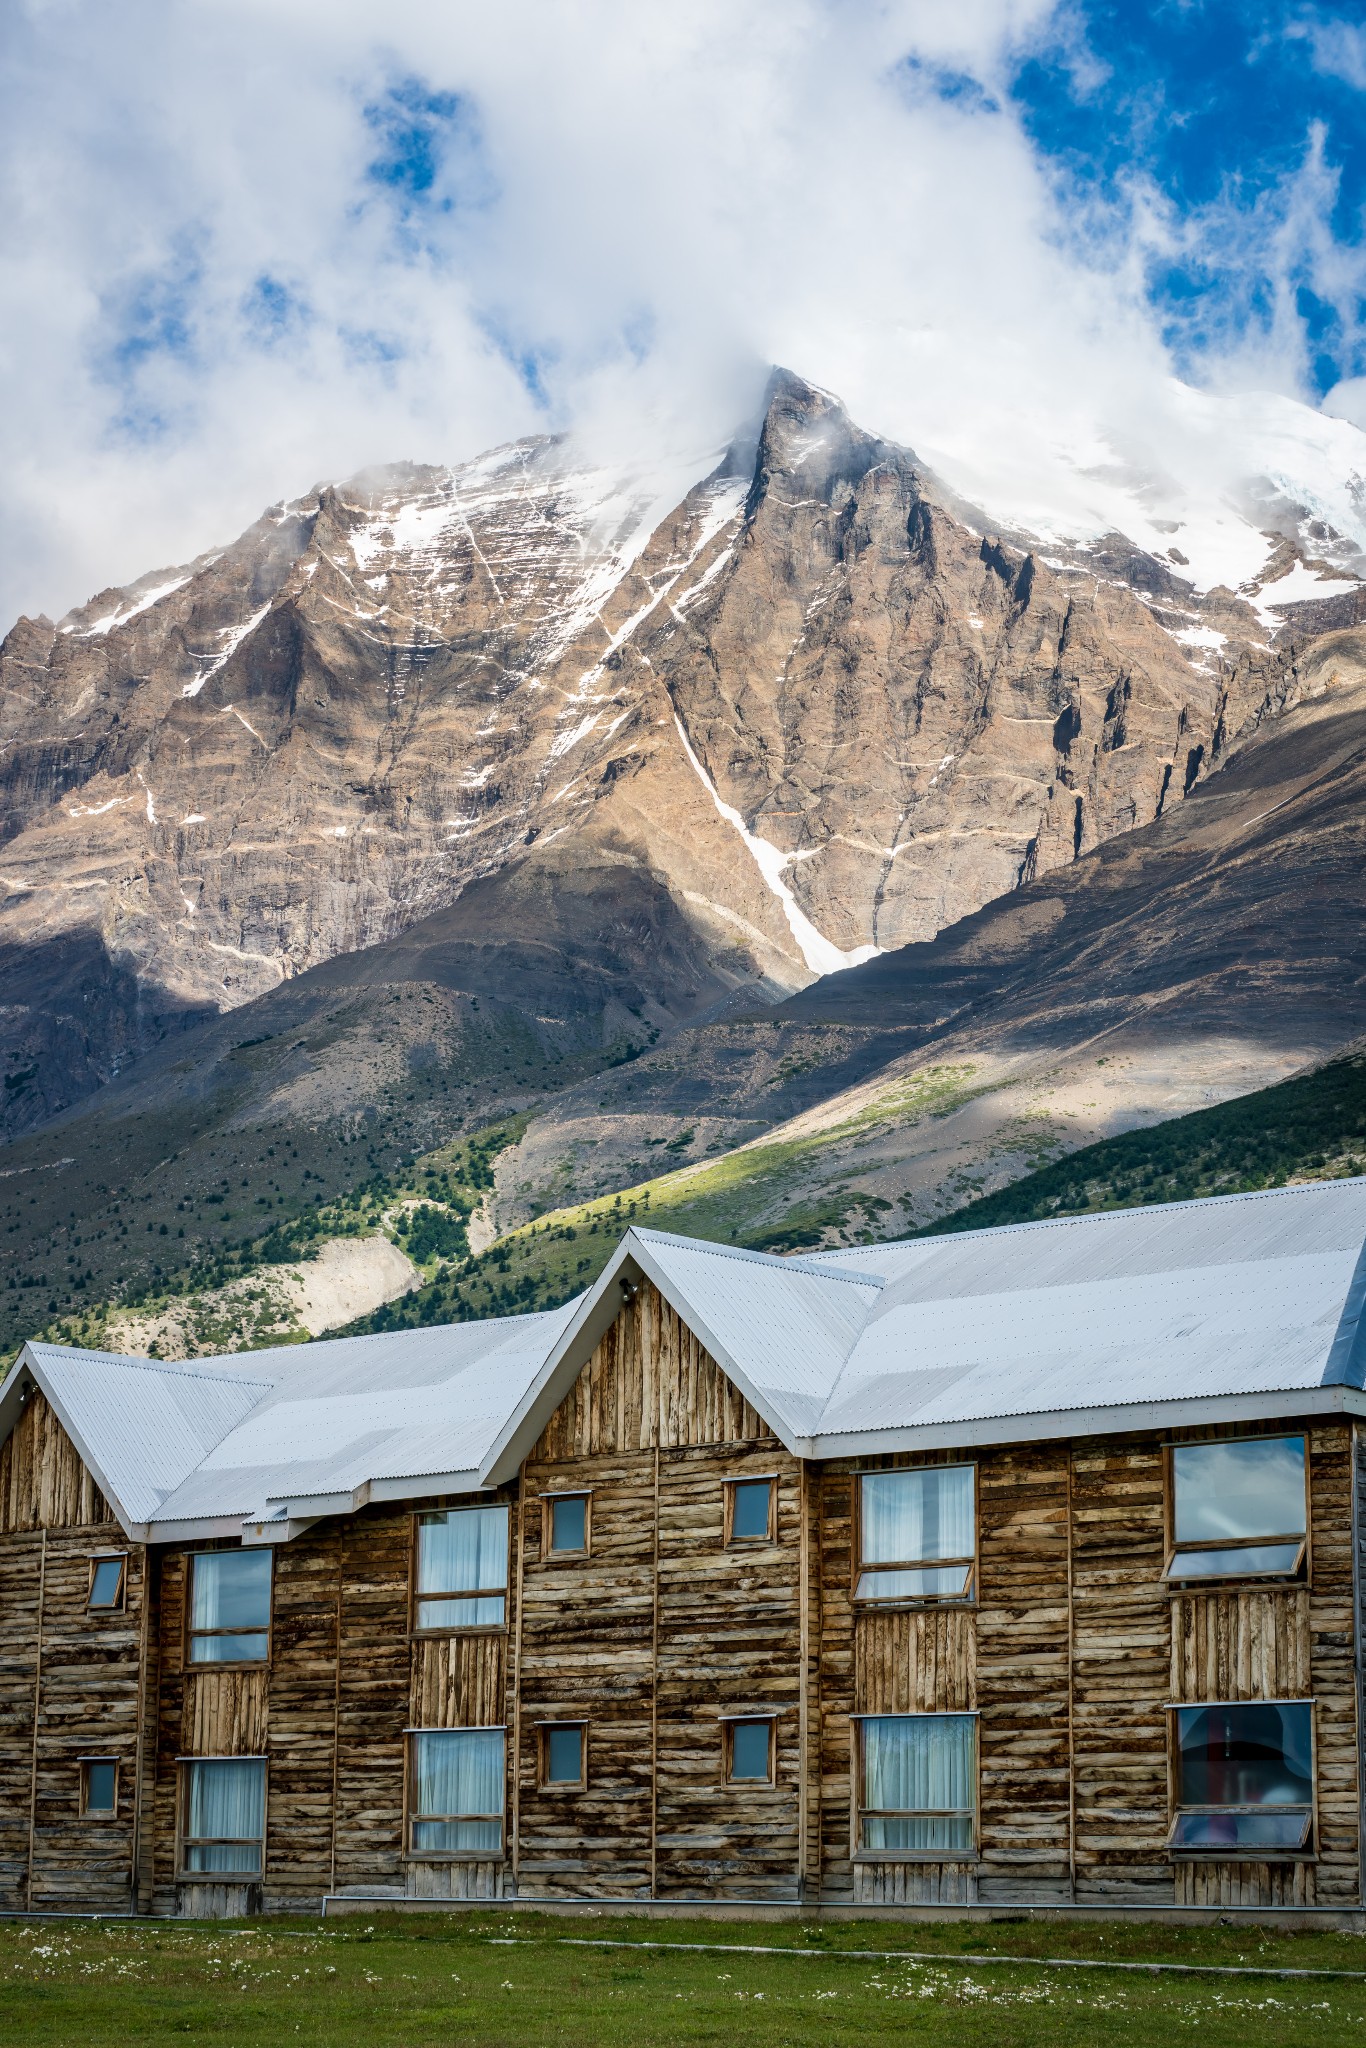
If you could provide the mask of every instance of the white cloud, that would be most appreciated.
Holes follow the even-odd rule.
[[[392,0],[381,13],[357,0],[12,0],[7,78],[0,110],[1,287],[11,315],[0,330],[0,515],[4,522],[0,615],[65,606],[230,536],[270,501],[375,460],[455,460],[519,433],[572,421],[604,451],[649,440],[714,446],[755,396],[766,364],[779,360],[841,393],[864,424],[917,446],[1012,509],[1072,491],[1079,521],[1095,496],[1076,476],[1146,456],[1176,468],[1191,455],[1190,423],[1144,297],[1143,246],[1132,216],[1092,224],[1087,235],[1022,130],[1004,85],[1012,51],[1059,26],[1052,0],[859,0],[581,0],[571,9],[540,0]],[[426,96],[462,95],[424,192],[375,181],[401,113],[384,95],[415,79]],[[1231,449],[1216,421],[1201,457],[1217,469]],[[1292,383],[1296,368],[1282,348],[1268,374]]]

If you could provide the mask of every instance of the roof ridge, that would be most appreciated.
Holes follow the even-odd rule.
[[[798,1271],[817,1278],[864,1286],[876,1281],[885,1284],[886,1276],[831,1271],[814,1259],[805,1257],[785,1258],[775,1254],[683,1234],[652,1230],[632,1224],[629,1231],[648,1241],[680,1245],[747,1263],[760,1263],[780,1271]]]
[[[243,1373],[194,1370],[188,1361],[160,1361],[139,1355],[108,1353],[83,1347],[46,1344],[38,1340],[30,1340],[28,1348],[43,1356],[58,1355],[65,1358],[116,1363],[133,1369],[154,1372],[160,1375],[191,1378],[209,1383],[271,1389],[274,1382],[253,1378]]]

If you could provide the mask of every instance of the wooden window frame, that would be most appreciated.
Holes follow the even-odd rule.
[[[979,1710],[955,1709],[923,1714],[858,1713],[851,1716],[851,1861],[860,1864],[912,1863],[973,1865],[980,1861],[981,1761],[980,1718]],[[864,1724],[873,1719],[965,1719],[974,1722],[973,1805],[971,1809],[897,1810],[867,1808],[862,1802],[865,1775]],[[861,1846],[862,1825],[865,1818],[958,1818],[966,1812],[971,1822],[971,1847],[959,1850],[929,1849],[869,1849]]]
[[[508,1795],[509,1731],[507,1723],[497,1724],[475,1724],[469,1727],[404,1728],[403,1838],[404,1849],[400,1862],[452,1864],[482,1862],[506,1862],[508,1854]],[[501,1814],[437,1815],[417,1814],[414,1809],[412,1738],[421,1735],[466,1733],[500,1733],[503,1739],[503,1776],[504,1806]],[[420,1821],[463,1821],[496,1822],[501,1826],[498,1850],[421,1850],[413,1847],[413,1828]]]
[[[592,1523],[593,1491],[592,1487],[564,1487],[543,1492],[540,1496],[542,1511],[541,1536],[541,1562],[546,1563],[563,1560],[576,1561],[592,1556]],[[574,1549],[557,1549],[552,1544],[554,1506],[560,1500],[582,1500],[584,1504],[584,1545]]]
[[[741,1712],[721,1716],[722,1743],[721,1770],[723,1786],[729,1791],[770,1788],[776,1787],[776,1732],[778,1717],[777,1713]],[[766,1725],[768,1732],[768,1769],[766,1778],[733,1777],[734,1727],[741,1725]]]
[[[1166,1855],[1175,1862],[1317,1863],[1319,1859],[1319,1779],[1317,1749],[1317,1695],[1299,1699],[1191,1700],[1164,1703],[1167,1722],[1169,1828],[1165,1843]],[[1216,1813],[1266,1811],[1268,1807],[1243,1807],[1178,1804],[1178,1752],[1175,1716],[1178,1712],[1225,1706],[1307,1706],[1310,1713],[1310,1768],[1311,1798],[1307,1807],[1287,1803],[1274,1810],[1306,1813],[1307,1828],[1299,1848],[1270,1850],[1263,1844],[1242,1848],[1233,1845],[1177,1846],[1172,1840],[1179,1817],[1185,1813]]]
[[[866,1466],[852,1472],[850,1599],[859,1612],[945,1607],[976,1608],[978,1601],[981,1519],[980,1465],[977,1459],[955,1459],[935,1464]],[[865,1477],[890,1473],[911,1474],[949,1469],[970,1469],[973,1474],[973,1553],[971,1558],[949,1558],[867,1562],[862,1557],[862,1482]],[[859,1579],[866,1573],[945,1568],[959,1565],[968,1568],[963,1592],[951,1594],[902,1594],[883,1597],[858,1594]]]
[[[508,1541],[505,1577],[502,1589],[503,1618],[500,1622],[446,1623],[431,1627],[418,1626],[418,1602],[431,1600],[494,1597],[496,1589],[488,1589],[483,1595],[464,1589],[446,1592],[418,1592],[420,1526],[424,1517],[463,1512],[467,1508],[429,1507],[413,1510],[411,1517],[408,1596],[409,1636],[424,1639],[439,1639],[457,1635],[463,1637],[506,1635],[509,1627],[508,1614],[512,1594],[513,1574],[512,1548],[516,1532],[513,1504],[502,1497],[493,1500],[469,1503],[468,1507],[498,1507],[506,1510],[508,1519]]]
[[[549,1795],[582,1793],[588,1789],[588,1721],[581,1718],[566,1717],[536,1723],[537,1790]],[[580,1774],[577,1780],[550,1779],[549,1774],[549,1736],[553,1730],[577,1727],[580,1737]]]
[[[98,1615],[126,1612],[129,1553],[125,1551],[93,1552],[89,1558],[89,1576],[87,1592],[86,1609],[88,1613]],[[97,1605],[93,1602],[94,1585],[98,1566],[118,1561],[120,1568],[117,1593],[114,1601]]]
[[[1249,1584],[1264,1590],[1293,1589],[1311,1584],[1312,1532],[1309,1429],[1275,1431],[1260,1435],[1196,1437],[1186,1441],[1163,1444],[1164,1562],[1161,1581],[1176,1595]],[[1207,1446],[1289,1440],[1298,1436],[1304,1443],[1304,1532],[1276,1534],[1177,1545],[1175,1534],[1176,1486],[1173,1452]],[[1272,1544],[1298,1544],[1294,1566],[1285,1571],[1183,1577],[1178,1570],[1180,1557],[1201,1552],[1262,1548]]]
[[[748,1549],[772,1545],[777,1542],[777,1520],[779,1475],[775,1472],[743,1473],[728,1475],[723,1481],[724,1498],[723,1513],[723,1548]],[[758,1537],[735,1537],[734,1532],[735,1500],[737,1487],[766,1483],[769,1491],[766,1534]]]
[[[91,1755],[78,1758],[79,1773],[78,1811],[81,1819],[96,1823],[106,1823],[117,1820],[119,1815],[121,1759],[115,1757]],[[114,1790],[113,1803],[110,1808],[91,1808],[88,1803],[89,1767],[94,1764],[110,1764],[114,1770]]]
[[[183,1651],[184,1665],[187,1672],[269,1669],[272,1660],[274,1607],[274,1549],[266,1545],[227,1545],[218,1550],[202,1549],[186,1552],[186,1578],[184,1608]],[[264,1550],[270,1558],[270,1588],[266,1626],[197,1630],[192,1626],[195,1560],[199,1557],[243,1554]],[[222,1638],[232,1636],[257,1636],[266,1635],[266,1648],[264,1656],[234,1660],[196,1660],[192,1653],[195,1640]]]
[[[175,1856],[175,1881],[179,1884],[262,1884],[265,1878],[269,1815],[270,1774],[268,1757],[263,1754],[236,1756],[210,1755],[177,1757]],[[230,1847],[248,1838],[187,1837],[185,1830],[190,1766],[206,1762],[259,1763],[263,1765],[262,1827],[260,1839],[260,1862],[255,1870],[196,1871],[186,1868],[185,1851],[188,1846],[227,1843]]]

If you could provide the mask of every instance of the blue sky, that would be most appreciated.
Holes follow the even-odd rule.
[[[1205,0],[681,0],[642,10],[638,0],[389,0],[381,18],[362,0],[15,0],[0,13],[0,289],[24,314],[0,331],[0,625],[18,609],[51,610],[224,539],[274,499],[382,459],[456,460],[518,433],[569,426],[606,459],[656,448],[699,460],[748,407],[774,359],[840,391],[858,416],[1016,503],[1067,471],[1200,462],[1220,489],[1246,434],[1191,436],[1171,378],[1222,393],[1286,394],[1365,424],[1366,31],[1361,7]]]

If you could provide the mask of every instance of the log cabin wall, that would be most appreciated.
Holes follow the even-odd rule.
[[[133,1898],[137,1837],[141,1640],[147,1591],[145,1550],[128,1541],[43,1394],[35,1391],[0,1453],[0,1904],[9,1909],[128,1911]],[[118,1766],[116,1807],[109,1819],[81,1814],[82,1758],[112,1759]],[[104,1552],[127,1556],[121,1606],[105,1613],[90,1610],[91,1559]]]
[[[828,1464],[820,1476],[819,1788],[824,1896],[868,1903],[1036,1900],[1063,1903],[1355,1906],[1361,1898],[1360,1752],[1353,1543],[1351,1426],[1334,1423],[1309,1428],[1310,1555],[1307,1579],[1285,1586],[1171,1590],[1162,1579],[1166,1545],[1164,1443],[1284,1432],[1293,1425],[1267,1424],[977,1452],[979,1592],[975,1605],[862,1610],[851,1600],[857,1471],[962,1460],[962,1454]],[[1170,1856],[1169,1703],[1314,1698],[1317,1794],[1314,1860],[1275,1862]],[[980,1833],[977,1858],[956,1863],[852,1859],[855,1717],[863,1713],[977,1711]]]
[[[795,1898],[802,1880],[803,1708],[801,1604],[805,1550],[801,1470],[653,1286],[645,1282],[606,1333],[525,1463],[522,1485],[515,1877],[519,1896]],[[727,1714],[774,1715],[773,1783],[727,1783],[723,1772]],[[772,1476],[775,1494],[773,1541],[725,1545],[726,1482],[747,1476]],[[569,1719],[585,1723],[586,1780],[581,1790],[557,1789],[540,1782],[544,1725]],[[544,1495],[591,1489],[589,1554],[543,1553]]]

